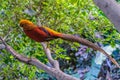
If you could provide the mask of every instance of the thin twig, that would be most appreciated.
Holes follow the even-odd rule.
[[[3,39],[4,40],[6,40],[9,35],[12,31],[12,29],[10,27],[6,35]]]

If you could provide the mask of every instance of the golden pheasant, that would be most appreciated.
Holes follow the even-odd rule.
[[[26,35],[30,38],[38,42],[42,42],[49,41],[54,39],[59,38],[70,41],[75,42],[77,42],[87,46],[94,49],[95,50],[97,50],[101,52],[109,58],[116,66],[120,68],[119,64],[117,63],[115,59],[114,59],[106,52],[101,48],[93,43],[87,40],[73,35],[61,33],[59,32],[57,32],[47,27],[43,27],[35,25],[35,24],[28,20],[21,20],[20,23],[20,25],[23,29]]]

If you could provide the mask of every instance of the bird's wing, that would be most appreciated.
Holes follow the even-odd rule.
[[[39,27],[40,30],[41,28],[42,32],[43,30],[45,34],[46,32],[47,36],[46,41],[49,41],[54,39],[56,38],[52,36],[48,30],[47,30],[43,27]]]
[[[49,32],[43,27],[39,27],[39,29],[40,29],[44,32],[50,37],[51,36]]]

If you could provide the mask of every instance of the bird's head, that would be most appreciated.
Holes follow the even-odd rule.
[[[32,23],[32,22],[28,20],[22,19],[22,21],[21,19],[19,23],[21,27],[25,30],[31,30],[35,28],[36,27],[38,27]]]

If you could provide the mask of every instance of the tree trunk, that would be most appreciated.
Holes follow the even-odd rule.
[[[105,14],[114,25],[119,32],[120,32],[120,4],[119,4],[114,0],[94,0],[95,3]]]

